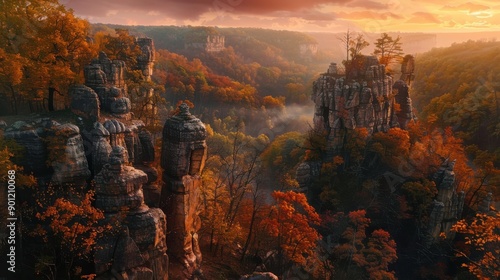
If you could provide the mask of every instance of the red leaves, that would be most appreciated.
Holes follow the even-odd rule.
[[[282,248],[286,256],[295,263],[306,264],[306,256],[313,255],[320,236],[312,225],[320,225],[320,218],[312,206],[308,204],[306,196],[302,193],[292,192],[293,191],[285,192],[275,191],[272,195],[277,202],[271,211],[270,216],[261,223],[270,236],[277,237],[279,246]]]

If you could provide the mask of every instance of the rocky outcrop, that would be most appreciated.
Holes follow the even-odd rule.
[[[148,181],[148,176],[143,172],[128,165],[128,157],[127,150],[121,146],[114,146],[109,159],[109,163],[105,165],[100,173],[95,176],[96,207],[103,210],[106,218],[110,223],[114,220],[119,220],[119,225],[115,230],[118,234],[110,233],[99,241],[99,245],[95,257],[96,272],[102,280],[117,274],[126,279],[168,279],[167,269],[168,265],[168,258],[166,254],[166,221],[165,214],[158,208],[150,208],[144,204],[142,185]],[[142,278],[134,278],[138,272]]]
[[[92,159],[91,163],[93,174],[98,174],[106,163],[108,162],[109,158],[112,148],[110,144],[110,134],[108,130],[99,122],[94,122],[94,128],[91,133],[92,137],[91,150],[91,159]]]
[[[200,175],[205,163],[207,150],[205,141],[207,134],[204,124],[197,118],[190,114],[187,104],[181,104],[180,113],[166,120],[163,131],[162,144],[161,165],[163,169],[163,179],[164,185],[162,186],[160,206],[163,211],[168,214],[167,218],[169,227],[169,233],[167,238],[169,250],[169,255],[175,262],[180,263],[182,269],[177,270],[172,267],[171,274],[174,279],[191,279],[192,275],[199,272],[201,260],[201,254],[198,242],[198,231],[201,225],[198,213],[201,180]]]
[[[318,48],[318,44],[309,43],[307,44],[304,43],[299,45],[299,49],[300,55],[305,56],[312,56],[317,54]]]
[[[221,35],[208,35],[205,37],[205,41],[191,42],[185,44],[185,48],[188,49],[198,49],[203,50],[207,52],[219,52],[225,49],[225,36]]]
[[[414,58],[412,55],[406,55],[403,59],[401,67],[401,73],[400,80],[404,81],[410,85],[414,78],[415,63]]]
[[[56,125],[50,128],[45,138],[48,142],[49,157],[53,171],[51,182],[56,185],[70,185],[78,187],[83,187],[86,185],[86,181],[91,175],[88,164],[83,145],[83,141],[81,137],[79,129],[76,125],[70,124],[65,124],[61,125]]]
[[[305,161],[307,162],[303,162],[297,167],[296,174],[296,179],[299,185],[300,189],[300,191],[307,191],[307,187],[311,185],[313,182],[314,178],[317,178],[320,174],[321,166],[321,162],[317,161]]]
[[[100,117],[100,104],[98,95],[90,88],[84,85],[77,85],[70,88],[71,104],[72,112],[77,115],[92,122],[98,121]]]
[[[91,64],[86,66],[84,70],[85,78],[85,85],[93,89],[97,95],[98,95],[101,107],[106,111],[113,114],[117,117],[129,119],[130,117],[129,113],[131,108],[131,104],[127,94],[124,75],[125,71],[125,62],[118,60],[111,61],[104,52],[100,52],[99,57],[93,60]],[[77,111],[78,108],[72,107],[72,111]]]
[[[155,57],[154,44],[152,38],[138,38],[137,43],[141,49],[141,54],[137,58],[137,66],[142,72],[146,80],[150,80],[153,72],[153,68]]]
[[[278,280],[279,278],[274,274],[270,272],[255,272],[250,275],[245,275],[240,278],[240,280]]]
[[[17,121],[5,129],[4,138],[13,140],[23,149],[14,155],[13,160],[16,164],[23,166],[25,172],[32,173],[36,176],[41,176],[50,172],[46,163],[47,159],[47,151],[45,143],[40,133],[44,132],[42,128],[38,129],[32,124],[22,121]]]
[[[327,72],[323,74],[314,82],[312,99],[315,104],[314,125],[316,130],[325,130],[328,136],[328,156],[330,157],[342,151],[349,130],[360,128],[365,128],[370,134],[375,132],[386,131],[391,127],[400,126],[398,115],[404,116],[401,121],[404,125],[412,118],[411,111],[411,102],[409,98],[408,91],[404,81],[398,81],[393,87],[393,78],[386,73],[385,66],[378,63],[376,57],[366,56],[356,62],[357,66],[350,69],[348,74],[340,75],[335,63],[331,64]],[[400,113],[398,108],[402,108]]]
[[[395,110],[395,117],[393,118],[395,122],[395,126],[398,126],[406,130],[408,124],[411,120],[415,119],[413,112],[412,102],[409,93],[409,89],[407,84],[402,80],[398,80],[393,84],[393,89],[395,96],[395,101],[399,106],[397,110]]]
[[[4,135],[5,139],[12,139],[21,147],[21,151],[16,154],[13,159],[16,163],[24,167],[24,170],[29,173],[33,173],[39,180],[40,184],[50,184],[58,186],[67,185],[71,185],[77,187],[83,187],[90,176],[90,172],[84,151],[83,141],[78,127],[71,124],[60,124],[48,118],[38,119],[31,123],[20,121],[16,122],[6,129]]]
[[[435,183],[438,190],[438,193],[433,203],[432,209],[429,220],[428,231],[428,245],[438,240],[440,232],[444,232],[448,236],[450,236],[450,229],[461,217],[463,209],[465,197],[465,193],[462,191],[457,193],[456,189],[454,168],[455,160],[451,161],[451,163],[447,158],[443,163],[438,171],[434,175],[432,179]]]
[[[159,175],[153,164],[155,153],[152,134],[147,131],[143,122],[131,119],[130,106],[124,78],[125,66],[124,61],[110,60],[103,52],[84,69],[86,84],[73,86],[70,91],[71,101],[70,106],[76,120],[76,124],[67,123],[61,124],[49,118],[38,119],[31,121],[19,121],[9,126],[4,122],[0,122],[3,137],[13,140],[21,147],[12,160],[17,164],[23,166],[25,171],[34,175],[42,192],[50,186],[54,188],[53,200],[62,196],[71,199],[77,199],[74,193],[79,192],[84,193],[95,188],[95,206],[105,212],[105,218],[101,225],[109,229],[104,237],[99,238],[93,258],[95,262],[95,271],[98,279],[129,279],[146,280],[168,279],[168,258],[166,254],[166,215],[159,207],[161,190],[156,183]],[[144,74],[147,81],[152,73],[154,58],[154,47],[151,39],[143,38],[137,41],[143,53],[137,58],[139,67]],[[91,184],[93,178],[95,185]]]

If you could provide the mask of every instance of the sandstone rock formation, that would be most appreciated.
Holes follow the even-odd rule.
[[[100,117],[100,104],[98,95],[90,88],[84,85],[75,85],[70,90],[71,102],[71,106],[73,113],[79,116],[92,122],[96,122]]]
[[[12,159],[18,164],[24,167],[26,172],[33,173],[39,180],[41,184],[51,184],[57,186],[71,185],[77,187],[83,187],[90,176],[87,159],[84,153],[83,141],[78,127],[71,124],[60,124],[48,118],[38,119],[30,123],[19,121],[6,128],[4,135],[5,138],[14,140],[23,149]]]
[[[153,67],[155,58],[154,45],[152,38],[137,38],[137,42],[141,49],[141,54],[137,58],[137,66],[142,72],[146,80],[150,81],[153,71]]]
[[[407,82],[409,86],[414,78],[414,76],[415,64],[414,57],[411,55],[406,55],[403,59],[401,67],[401,73],[400,80]]]
[[[128,152],[123,146],[114,146],[107,163],[99,174],[95,176],[96,207],[103,210],[107,221],[120,220],[120,225],[115,229],[119,234],[110,233],[100,241],[95,257],[97,275],[103,280],[116,274],[125,279],[168,279],[168,258],[166,254],[166,220],[165,215],[161,210],[156,208],[152,209],[145,205],[142,185],[148,181],[147,175],[143,172],[128,165]],[[138,272],[142,278],[134,278]]]
[[[314,127],[319,130],[325,130],[328,136],[328,157],[341,151],[346,140],[347,131],[359,128],[366,128],[369,133],[385,131],[394,126],[404,126],[413,117],[407,88],[404,81],[398,81],[393,87],[393,78],[386,73],[385,66],[378,63],[376,57],[367,56],[360,62],[361,66],[351,69],[348,75],[340,75],[335,63],[330,64],[328,72],[323,74],[314,82],[312,99],[315,104]],[[396,102],[401,109],[401,113],[397,111]],[[398,122],[398,116],[402,116],[402,120]]]
[[[161,164],[163,170],[163,180],[164,184],[162,188],[160,207],[166,214],[169,227],[169,232],[167,239],[169,250],[169,256],[182,265],[183,269],[179,271],[172,270],[171,274],[176,279],[190,279],[200,266],[201,260],[201,254],[198,242],[198,231],[201,225],[198,215],[198,211],[201,180],[200,175],[205,163],[207,150],[205,141],[207,134],[204,124],[197,118],[190,114],[188,106],[184,102],[180,107],[181,113],[166,120],[163,130]]]
[[[278,280],[279,278],[274,274],[270,272],[255,272],[250,275],[245,275],[240,278],[240,280]]]
[[[130,118],[129,112],[131,108],[131,104],[127,94],[124,74],[125,72],[125,62],[118,60],[111,61],[104,52],[100,52],[99,57],[93,60],[91,64],[86,66],[84,70],[85,78],[85,85],[93,89],[99,98],[100,104],[104,110],[113,114],[117,117],[128,119]],[[72,111],[76,111],[76,107],[72,107]]]
[[[42,128],[38,129],[33,126],[35,125],[22,121],[17,121],[5,129],[4,135],[5,139],[11,139],[24,149],[20,154],[16,154],[13,159],[14,162],[24,168],[25,172],[32,173],[36,176],[42,176],[49,173],[49,168],[46,163],[47,159],[47,149],[43,139],[43,135],[39,134],[44,132]]]
[[[168,279],[168,258],[166,254],[166,216],[161,209],[148,206],[145,202],[144,188],[145,186],[149,205],[159,207],[160,191],[155,182],[158,178],[158,173],[152,164],[155,159],[153,140],[142,121],[131,120],[130,107],[124,77],[125,64],[121,61],[111,61],[103,52],[84,71],[86,84],[73,86],[71,90],[71,109],[76,118],[76,124],[67,123],[61,124],[49,118],[38,119],[30,121],[19,121],[8,127],[2,122],[3,137],[14,140],[21,148],[13,159],[15,163],[23,166],[25,171],[33,173],[42,190],[50,185],[56,189],[58,195],[72,197],[70,186],[84,193],[92,187],[88,184],[93,178],[95,182],[95,205],[105,212],[105,224],[112,228],[107,235],[99,239],[94,256],[97,279]],[[154,60],[154,48],[151,39],[138,39],[143,53],[137,60],[147,79],[150,77]]]
[[[307,162],[303,162],[297,167],[296,174],[296,179],[299,185],[300,189],[300,191],[307,191],[307,187],[311,185],[315,177],[316,179],[320,174],[321,167],[321,163],[317,161],[314,162],[310,161],[305,161]]]
[[[450,162],[447,158],[443,163],[438,171],[434,175],[432,179],[435,182],[438,189],[438,193],[433,203],[433,207],[430,216],[428,228],[428,244],[432,243],[438,240],[440,232],[444,232],[449,236],[451,226],[458,220],[460,219],[463,209],[465,197],[465,193],[462,191],[457,193],[455,184],[455,174],[453,170],[455,164],[455,160]]]
[[[76,125],[70,124],[62,124],[51,127],[47,134],[45,139],[48,140],[49,157],[53,171],[51,182],[56,185],[61,185],[65,184],[80,187],[85,186],[87,180],[91,175],[88,164],[79,129]]]

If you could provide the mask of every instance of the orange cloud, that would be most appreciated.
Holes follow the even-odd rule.
[[[447,5],[440,9],[442,10],[451,11],[459,11],[476,12],[488,10],[490,9],[490,7],[485,5],[474,3],[468,2],[460,5],[452,6]]]
[[[384,12],[362,11],[355,11],[353,12],[343,12],[337,13],[338,18],[340,18],[352,20],[362,20],[366,19],[375,20],[385,20],[393,18],[394,19],[400,19],[404,18],[396,14],[389,12]]]
[[[407,23],[430,24],[428,23],[441,23],[441,21],[435,16],[431,13],[425,12],[416,12],[414,13],[413,13],[411,18],[407,20]]]

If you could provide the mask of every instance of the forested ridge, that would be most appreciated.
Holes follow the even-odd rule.
[[[490,279],[500,278],[500,213],[495,208],[500,197],[500,120],[499,116],[500,80],[500,43],[471,41],[417,55],[410,90],[416,116],[405,129],[397,127],[373,133],[364,128],[345,130],[345,146],[330,159],[326,131],[313,129],[310,97],[315,79],[329,67],[329,57],[323,53],[300,53],[300,45],[316,44],[313,37],[297,32],[247,28],[118,26],[88,23],[54,1],[16,1],[0,5],[0,95],[12,109],[0,124],[0,169],[16,171],[21,216],[38,226],[21,232],[27,243],[35,241],[37,250],[22,253],[18,264],[24,276],[36,279],[92,279],[96,278],[93,255],[99,248],[99,237],[118,228],[105,219],[95,202],[95,180],[88,179],[84,192],[73,186],[63,189],[36,178],[21,165],[28,150],[15,141],[4,139],[4,133],[31,132],[37,118],[46,126],[37,130],[50,135],[39,144],[51,152],[42,168],[52,171],[54,162],[64,164],[65,146],[59,140],[72,133],[72,127],[51,135],[52,118],[84,129],[83,121],[69,111],[72,87],[84,80],[83,68],[102,52],[101,57],[125,61],[124,74],[133,117],[145,123],[153,153],[161,150],[161,131],[166,119],[190,111],[205,123],[207,151],[205,168],[200,176],[198,234],[203,259],[199,279],[235,279],[258,270],[271,272],[283,279]],[[347,31],[339,41],[347,60],[337,63],[342,70],[334,74],[346,79],[365,65],[365,49],[370,43],[376,46],[375,61],[388,63],[393,76],[397,76],[405,48],[398,39],[383,33],[375,43]],[[439,238],[433,240],[430,233],[440,186],[449,189],[450,198],[463,194],[463,212],[442,223],[454,223],[438,233]],[[152,36],[155,45],[154,66],[149,80],[136,59],[143,54],[135,36]],[[215,52],[185,46],[205,40],[208,35],[224,35],[225,49]],[[298,172],[306,164],[311,175],[305,188],[300,188]],[[157,156],[147,165],[158,169],[156,185],[163,185],[160,160]],[[0,244],[3,263],[9,248],[4,238]],[[105,129],[93,125],[92,138]],[[1,208],[1,224],[4,229],[7,213]],[[0,183],[6,185],[9,178],[0,174]],[[446,205],[448,212],[455,211],[459,206]]]
[[[500,48],[500,42],[469,41],[461,44],[455,44],[448,48],[435,49],[427,53],[417,56],[416,62],[415,81],[413,85],[413,99],[421,117],[426,120],[432,122],[441,127],[451,126],[468,144],[473,144],[499,155],[498,144],[500,140],[500,86],[499,82]]]

